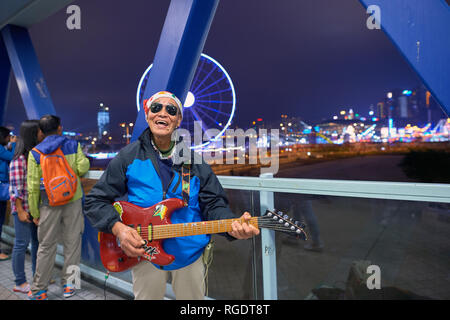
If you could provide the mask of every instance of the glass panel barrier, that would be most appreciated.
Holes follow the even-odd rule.
[[[208,289],[207,296],[216,299],[232,299],[230,300],[254,299],[253,284],[254,286],[253,276],[254,264],[253,260],[254,244],[251,240],[240,240],[230,241],[222,235],[213,235],[213,239],[215,244],[213,254],[213,260],[208,272]],[[229,201],[230,207],[236,215],[238,217],[248,210],[253,216],[255,211],[254,198],[255,196],[253,191],[231,190],[225,190]]]
[[[450,204],[421,202],[321,196],[309,196],[281,193],[275,193],[275,203],[279,209],[296,218],[305,221],[309,239],[306,243],[284,234],[276,233],[277,261],[278,299],[450,299],[449,271],[450,267]]]

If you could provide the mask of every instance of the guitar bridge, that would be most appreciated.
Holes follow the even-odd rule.
[[[157,257],[154,257],[160,253],[160,252],[157,247],[152,247],[154,246],[149,245],[150,241],[144,239],[145,243],[143,246],[143,247],[145,251],[144,257],[149,261],[151,261]]]

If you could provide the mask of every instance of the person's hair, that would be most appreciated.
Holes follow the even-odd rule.
[[[23,154],[27,160],[28,154],[38,143],[39,120],[26,120],[21,124],[20,128],[13,159],[17,159]]]
[[[54,115],[44,115],[39,121],[39,126],[44,135],[47,136],[52,134],[56,134],[59,126],[60,126],[61,122],[60,118]]]
[[[7,144],[7,138],[10,134],[11,131],[7,128],[2,126],[0,126],[0,144],[4,146]]]

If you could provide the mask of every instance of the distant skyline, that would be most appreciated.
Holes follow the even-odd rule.
[[[273,119],[283,113],[313,122],[319,121],[345,107],[361,112],[382,99],[387,91],[396,88],[408,89],[420,85],[421,81],[382,30],[369,30],[366,26],[367,13],[358,0],[272,1],[250,1],[226,0],[219,3],[203,52],[220,62],[233,80],[236,89],[237,103],[233,126],[246,127],[256,118]],[[139,79],[153,59],[170,1],[137,1],[123,2],[77,0],[72,2],[81,8],[81,30],[68,30],[66,26],[67,15],[64,9],[29,29],[57,114],[62,118],[65,129],[80,132],[97,132],[97,113],[101,102],[110,107],[110,123],[118,126],[110,128],[118,134],[120,122],[134,122],[137,114],[135,96]],[[18,127],[25,118],[24,108],[15,81],[11,81],[11,87],[5,123]]]

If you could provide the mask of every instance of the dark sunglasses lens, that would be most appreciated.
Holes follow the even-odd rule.
[[[175,116],[177,113],[177,107],[172,105],[167,105],[166,108],[168,114],[172,116]]]
[[[161,111],[163,106],[164,105],[157,103],[155,103],[151,105],[150,109],[152,113],[157,113]]]

